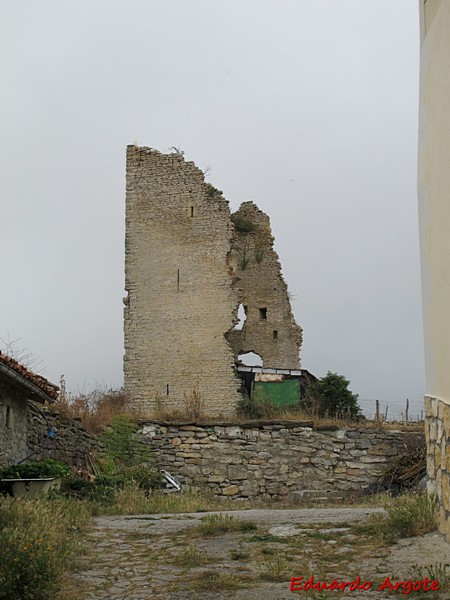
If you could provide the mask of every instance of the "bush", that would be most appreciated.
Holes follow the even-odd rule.
[[[0,471],[0,478],[7,479],[23,479],[54,478],[62,478],[67,476],[70,472],[70,467],[66,463],[54,460],[55,459],[47,459],[40,461],[26,461],[17,465],[8,466]]]
[[[123,389],[111,389],[99,387],[87,393],[71,394],[64,392],[61,396],[61,400],[54,405],[60,412],[68,417],[78,417],[87,431],[92,434],[99,434],[107,424],[111,422],[114,417],[127,411],[127,399]],[[61,386],[65,388],[64,380],[62,379]]]
[[[4,498],[0,500],[0,600],[46,600],[58,592],[63,572],[76,550],[78,539],[76,534],[89,522],[90,517],[85,507],[80,503],[61,498],[52,500],[38,499],[33,500]]]
[[[237,214],[232,214],[231,219],[234,225],[236,231],[244,233],[250,233],[256,231],[256,226],[251,220],[241,216]]]
[[[327,375],[318,380],[309,386],[306,397],[302,402],[302,406],[314,416],[354,420],[358,419],[361,415],[361,410],[358,404],[358,395],[353,393],[348,389],[349,381],[344,377],[335,373],[328,372]]]
[[[149,462],[151,458],[151,451],[149,447],[142,443],[136,434],[137,427],[131,416],[122,414],[115,417],[104,431],[99,436],[100,440],[104,446],[106,454],[117,463],[127,466],[133,466],[145,462]]]

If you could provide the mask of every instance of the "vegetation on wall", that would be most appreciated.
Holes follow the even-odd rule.
[[[122,387],[117,389],[104,387],[98,387],[88,392],[80,392],[76,394],[66,392],[64,378],[62,377],[60,383],[61,392],[59,401],[53,406],[65,416],[72,418],[79,418],[85,429],[91,434],[97,435],[103,431],[104,427],[110,423],[117,415],[124,414],[128,414],[137,419],[137,415],[130,413],[127,403],[127,398]]]
[[[236,231],[243,233],[250,233],[256,230],[256,226],[251,220],[241,216],[237,214],[231,214],[231,220],[233,223]]]

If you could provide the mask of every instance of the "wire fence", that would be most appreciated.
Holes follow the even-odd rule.
[[[424,421],[425,413],[423,397],[416,397],[410,399],[386,401],[381,401],[377,399],[364,399],[358,398],[358,402],[363,414],[367,419],[387,421],[414,422],[420,422]]]

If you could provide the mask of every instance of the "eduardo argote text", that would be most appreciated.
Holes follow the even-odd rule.
[[[352,581],[339,581],[335,579],[329,582],[323,581],[315,581],[314,574],[307,579],[301,576],[291,578],[290,591],[327,590],[367,591],[373,589],[377,591],[389,590],[394,591],[398,591],[403,594],[407,595],[414,591],[436,591],[440,589],[440,583],[436,580],[431,580],[427,577],[419,580],[392,581],[390,577],[386,577],[381,584],[374,584],[370,581],[362,581],[360,575]]]

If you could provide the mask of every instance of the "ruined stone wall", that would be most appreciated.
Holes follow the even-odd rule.
[[[65,462],[84,472],[92,472],[92,454],[102,453],[102,448],[97,438],[87,433],[79,418],[69,418],[62,415],[57,411],[47,407],[36,407],[30,403],[28,414],[28,425],[27,454],[33,453],[30,460],[37,460],[51,458]],[[49,426],[54,430],[54,437],[49,437]]]
[[[439,510],[438,525],[441,532],[445,534],[450,543],[450,405],[437,398],[425,397],[426,418],[425,425],[425,431],[427,443],[427,461],[428,493],[436,495]]]
[[[204,174],[191,162],[186,162],[180,154],[164,155],[153,149],[130,146],[127,150],[127,160],[125,288],[129,295],[124,300],[125,353],[124,360],[125,390],[132,404],[151,417],[159,407],[165,410],[181,409],[190,398],[200,399],[207,415],[231,414],[240,396],[238,392],[240,383],[234,372],[234,356],[224,334],[233,327],[239,296],[232,284],[232,271],[229,257],[233,232],[228,203],[219,191],[204,182]]]
[[[23,389],[6,381],[0,380],[0,464],[11,464],[23,459],[26,455],[27,451],[27,401]]]
[[[236,235],[233,245],[233,265],[238,280],[237,284],[241,291],[240,299],[246,314],[246,319],[242,329],[233,331],[227,336],[236,356],[249,352],[254,352],[260,356],[265,367],[291,369],[297,369],[301,366],[299,354],[302,338],[301,329],[295,322],[292,312],[286,284],[282,276],[280,262],[274,249],[269,217],[265,214],[252,202],[246,202],[231,216],[235,225]]]
[[[389,465],[413,438],[424,441],[424,432],[417,433],[368,429],[343,429],[323,431],[314,431],[303,423],[285,422],[270,424],[249,424],[173,425],[154,422],[145,424],[142,429],[142,437],[155,451],[155,457],[160,467],[179,477],[186,484],[206,485],[216,495],[236,498],[271,497],[278,498],[295,497],[308,499],[359,494],[376,481]]]

